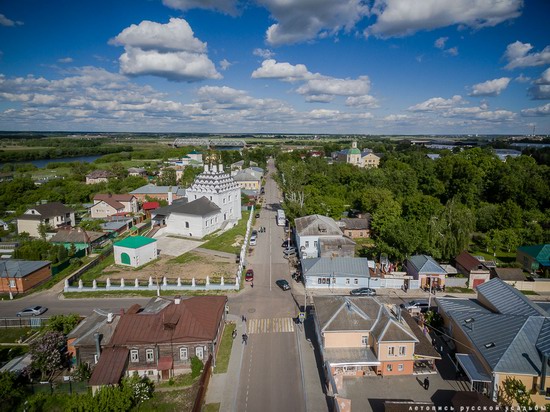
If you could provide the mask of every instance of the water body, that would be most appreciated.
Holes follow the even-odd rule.
[[[43,159],[24,161],[12,162],[4,163],[0,163],[0,168],[5,164],[32,164],[40,168],[45,168],[47,164],[51,163],[72,162],[77,162],[90,163],[102,156],[100,155],[89,155],[91,156],[68,157],[52,159]]]

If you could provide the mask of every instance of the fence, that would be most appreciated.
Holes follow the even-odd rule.
[[[254,205],[251,210],[247,224],[247,228],[244,239],[243,244],[241,248],[239,265],[236,273],[237,279],[237,283],[240,283],[241,278],[243,269],[246,264],[246,252],[248,247],[248,243],[250,235],[254,213],[255,207],[254,209]]]
[[[81,276],[88,270],[94,267],[109,256],[113,251],[113,246],[110,247],[102,251],[100,255],[86,265],[79,269],[75,272],[65,281],[65,285],[70,284],[80,279]]]
[[[48,321],[49,317],[30,317],[26,318],[22,317],[18,317],[14,318],[0,318],[0,328],[22,328],[26,327],[35,328],[39,328]]]
[[[80,250],[76,251],[74,255],[66,259],[66,260],[55,265],[52,265],[51,270],[52,268],[52,275],[55,275],[59,273],[70,265],[70,260],[73,258],[80,258],[86,256],[86,252],[85,248]]]
[[[205,397],[209,382],[212,372],[212,360],[213,358],[211,353],[204,367],[203,375],[202,374],[198,384],[199,386],[193,407],[192,412],[201,412],[203,402]]]
[[[84,393],[88,392],[88,382],[77,382],[70,381],[62,383],[58,382],[34,383],[25,386],[31,394],[44,393],[51,395],[56,394],[63,394]]]
[[[550,292],[550,279],[536,279],[533,281],[504,281],[519,290],[525,291],[540,292]]]

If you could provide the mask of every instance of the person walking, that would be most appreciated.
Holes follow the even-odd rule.
[[[242,343],[245,344],[246,342],[246,335],[244,334],[242,334]]]
[[[430,383],[428,378],[427,376],[424,380],[424,389],[426,390],[430,389],[429,388]]]
[[[244,344],[247,345],[248,336],[245,332],[244,337]]]
[[[254,286],[253,280],[251,283],[251,288],[255,287]]]

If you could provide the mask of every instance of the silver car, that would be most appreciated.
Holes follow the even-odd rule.
[[[17,316],[19,317],[26,316],[38,316],[44,313],[47,309],[46,307],[40,306],[35,306],[33,307],[29,307],[17,312]]]

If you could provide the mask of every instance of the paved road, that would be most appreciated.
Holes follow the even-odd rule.
[[[255,273],[254,286],[246,285],[247,290],[230,301],[231,312],[246,316],[249,339],[245,348],[235,409],[239,411],[306,411],[300,355],[297,343],[297,330],[293,320],[297,315],[298,309],[290,291],[283,291],[273,283],[278,279],[286,279],[292,286],[288,261],[282,257],[283,228],[276,225],[276,209],[280,203],[277,184],[269,176],[266,183],[266,201],[256,224],[257,227],[263,226],[267,228],[266,233],[259,233],[257,245],[253,253],[248,259],[248,267],[253,268]],[[275,169],[271,162],[267,167],[271,172]]]

